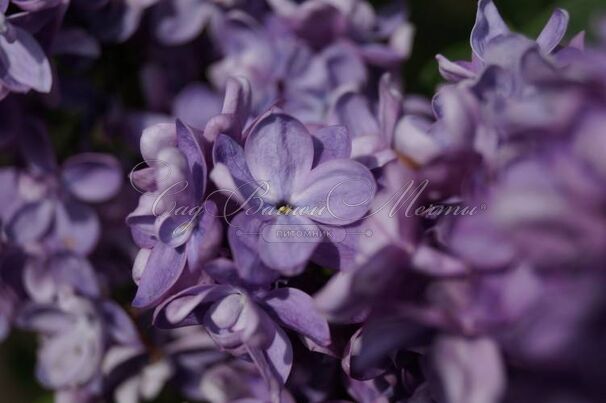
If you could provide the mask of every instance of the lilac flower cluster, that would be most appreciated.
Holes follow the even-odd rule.
[[[453,61],[437,54],[437,66],[444,80],[432,100],[404,92],[399,73],[411,53],[414,30],[403,7],[394,5],[378,11],[363,0],[0,0],[0,145],[6,153],[0,173],[0,340],[8,339],[14,327],[38,335],[36,380],[60,402],[151,402],[168,392],[174,401],[243,402],[402,402],[419,403],[600,402],[606,394],[600,370],[606,355],[605,333],[606,185],[606,29],[597,29],[595,44],[586,45],[584,31],[565,41],[569,13],[557,9],[535,40],[509,30],[492,0],[479,0],[475,25],[471,32],[471,61]],[[118,90],[100,89],[94,60],[124,56],[122,49],[135,50],[140,100],[128,103]],[[77,110],[76,135],[62,141],[53,115]]]

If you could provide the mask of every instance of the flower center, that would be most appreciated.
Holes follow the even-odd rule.
[[[294,211],[294,209],[291,205],[286,202],[281,202],[277,204],[278,208],[277,207],[278,213],[278,214],[283,215],[288,215]]]

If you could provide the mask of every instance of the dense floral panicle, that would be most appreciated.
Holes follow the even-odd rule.
[[[0,148],[7,151],[0,177],[0,340],[9,339],[12,326],[35,332],[39,337],[36,377],[60,402],[87,403],[104,399],[124,403],[162,399],[165,394],[192,401],[233,402],[355,401],[436,403],[597,402],[604,398],[604,275],[606,150],[606,24],[596,23],[596,44],[586,43],[584,31],[565,39],[570,15],[556,8],[536,39],[512,31],[492,0],[480,0],[470,38],[470,61],[452,61],[438,54],[436,67],[446,81],[430,100],[403,91],[399,76],[411,50],[413,29],[402,1],[378,10],[364,0],[0,0]],[[122,167],[141,161],[130,173],[130,186],[124,188]],[[137,291],[125,288],[125,276]]]

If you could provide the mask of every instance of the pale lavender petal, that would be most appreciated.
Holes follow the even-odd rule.
[[[284,325],[300,334],[308,337],[322,346],[328,346],[331,342],[330,332],[327,321],[317,310],[311,297],[307,294],[300,290],[292,288],[279,288],[267,294],[263,302],[268,305],[276,316]]]
[[[89,202],[99,202],[106,201],[115,196],[119,191],[122,185],[123,179],[123,175],[119,161],[112,156],[106,154],[87,153],[74,156],[68,159],[63,165],[62,178],[66,186],[72,194],[81,200]]]
[[[327,127],[323,127],[313,132],[314,154],[314,159],[313,166],[315,167],[324,162],[334,159],[345,159],[350,157],[352,148],[351,141],[348,130],[343,126],[329,126]]]
[[[293,361],[293,355],[292,346],[286,334],[278,327],[274,325],[273,333],[271,337],[269,346],[264,349],[249,346],[248,351],[253,361],[267,382],[271,385],[277,380],[282,385],[286,383],[292,367]]]
[[[340,95],[336,100],[332,109],[332,120],[346,126],[353,140],[354,138],[365,136],[379,136],[380,131],[379,124],[371,110],[368,100],[363,96],[354,91],[347,91]]]
[[[311,170],[314,154],[312,138],[306,128],[297,120],[287,115],[280,113],[272,113],[257,123],[248,137],[246,141],[244,152],[248,166],[252,175],[256,180],[267,181],[270,185],[268,198],[276,202],[287,200],[298,184],[302,183]]]
[[[233,123],[231,129],[233,133],[227,133],[235,136],[240,135],[249,116],[251,105],[251,89],[249,81],[243,77],[231,77],[226,81],[225,96],[221,112],[229,115],[233,118]]]
[[[9,42],[4,35],[0,35],[0,47],[7,59],[6,70],[3,75],[2,80],[13,80],[40,92],[46,93],[50,92],[52,84],[52,75],[49,61],[40,46],[33,37],[27,31],[15,26],[13,28],[16,37],[14,41]]]
[[[214,167],[210,175],[211,178],[219,190],[225,192],[228,197],[239,202],[244,202],[257,191],[262,184],[257,182],[253,177],[247,165],[243,149],[235,140],[226,135],[219,135],[216,140],[213,149],[213,155]]]
[[[61,253],[50,258],[45,269],[51,273],[55,282],[60,286],[69,286],[74,290],[78,291],[80,294],[92,297],[98,297],[100,294],[99,284],[93,267],[88,260],[74,254],[68,253]]]
[[[403,97],[399,89],[390,74],[386,73],[381,78],[379,86],[379,96],[378,119],[384,141],[386,146],[391,146],[396,125],[403,112]]]
[[[166,214],[157,218],[155,222],[156,230],[159,240],[164,243],[174,248],[181,246],[188,241],[195,227],[197,219],[195,216]]]
[[[500,402],[505,389],[505,369],[496,343],[489,339],[466,339],[453,336],[443,336],[438,339],[433,347],[432,362],[436,372],[441,382],[445,399],[451,403],[493,403]]]
[[[368,210],[376,191],[375,179],[367,168],[358,162],[343,159],[329,161],[313,169],[306,179],[296,191],[291,200],[294,205],[300,207],[317,208],[316,214],[310,214],[309,218],[321,223],[341,226],[353,223],[363,217]],[[327,207],[320,211],[323,206]]]
[[[478,6],[476,21],[471,34],[471,45],[475,54],[479,59],[483,60],[485,51],[489,42],[495,38],[510,33],[509,29],[503,20],[492,0],[480,0]]]
[[[229,243],[239,276],[242,280],[250,284],[257,285],[261,285],[268,284],[275,280],[279,277],[279,273],[266,266],[260,259],[258,248],[261,227],[265,221],[256,215],[252,216],[242,213],[236,216],[230,223],[228,234]]]
[[[544,52],[549,53],[553,51],[558,46],[565,35],[570,17],[567,11],[562,9],[556,9],[540,34],[536,41]]]
[[[183,44],[192,40],[202,31],[214,12],[214,8],[212,4],[195,0],[174,0],[161,2],[154,8],[155,26],[155,32],[156,36],[163,44],[172,46]]]
[[[89,206],[73,200],[68,200],[61,203],[56,204],[56,213],[54,232],[55,241],[59,243],[59,248],[64,248],[85,255],[89,254],[95,247],[100,235],[100,226],[99,219],[95,211]]]
[[[191,83],[184,88],[176,97],[173,104],[173,113],[177,118],[181,120],[186,124],[201,130],[203,130],[209,119],[221,112],[221,100],[218,94],[211,90],[205,85],[198,83]]]
[[[140,148],[141,154],[144,159],[150,166],[154,166],[158,157],[158,153],[163,149],[167,147],[174,147],[177,145],[176,132],[176,127],[174,123],[158,123],[145,129],[141,135],[140,142]]]
[[[40,240],[48,231],[53,221],[54,215],[55,203],[51,200],[45,199],[40,201],[28,203],[19,208],[6,224],[6,232],[9,239],[17,244],[24,245],[30,242]]]
[[[161,242],[157,242],[151,253],[146,267],[142,275],[136,295],[132,303],[133,306],[139,308],[147,308],[159,303],[167,294],[177,282],[183,272],[186,262],[186,256],[184,247],[174,248]]]
[[[292,276],[302,272],[314,251],[323,238],[319,227],[312,222],[309,218],[291,215],[280,215],[273,222],[265,224],[261,229],[261,236],[258,241],[258,252],[261,259],[267,266],[287,276]]]
[[[231,286],[223,285],[199,285],[188,288],[180,292],[157,307],[154,313],[154,323],[160,327],[167,327],[184,326],[200,324],[203,316],[195,313],[200,306],[214,302],[236,292]]]
[[[462,80],[474,78],[476,75],[476,73],[468,68],[469,67],[459,62],[453,62],[448,59],[439,53],[436,57],[438,62],[439,68],[440,73],[444,79],[451,81],[457,82]]]

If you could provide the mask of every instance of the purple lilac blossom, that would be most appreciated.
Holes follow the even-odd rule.
[[[36,378],[59,402],[86,403],[106,400],[124,403],[155,400],[169,393],[174,400],[221,402],[396,402],[429,403],[600,402],[605,394],[602,367],[606,357],[603,284],[606,235],[605,204],[606,44],[605,23],[597,23],[596,43],[586,42],[584,31],[565,40],[570,15],[557,8],[535,40],[510,30],[492,0],[480,0],[470,39],[471,61],[451,61],[438,54],[436,67],[445,80],[430,101],[401,90],[400,69],[409,56],[414,31],[402,4],[375,11],[366,0],[253,1],[217,0],[0,0],[0,143],[3,153],[0,179],[0,340],[11,343],[13,326],[38,335]],[[96,63],[117,56],[133,60],[136,79],[128,78],[119,60],[120,91],[106,90]],[[75,110],[77,142],[56,123]],[[130,186],[123,186],[122,167],[143,159],[130,173]],[[120,147],[138,142],[140,157]]]

